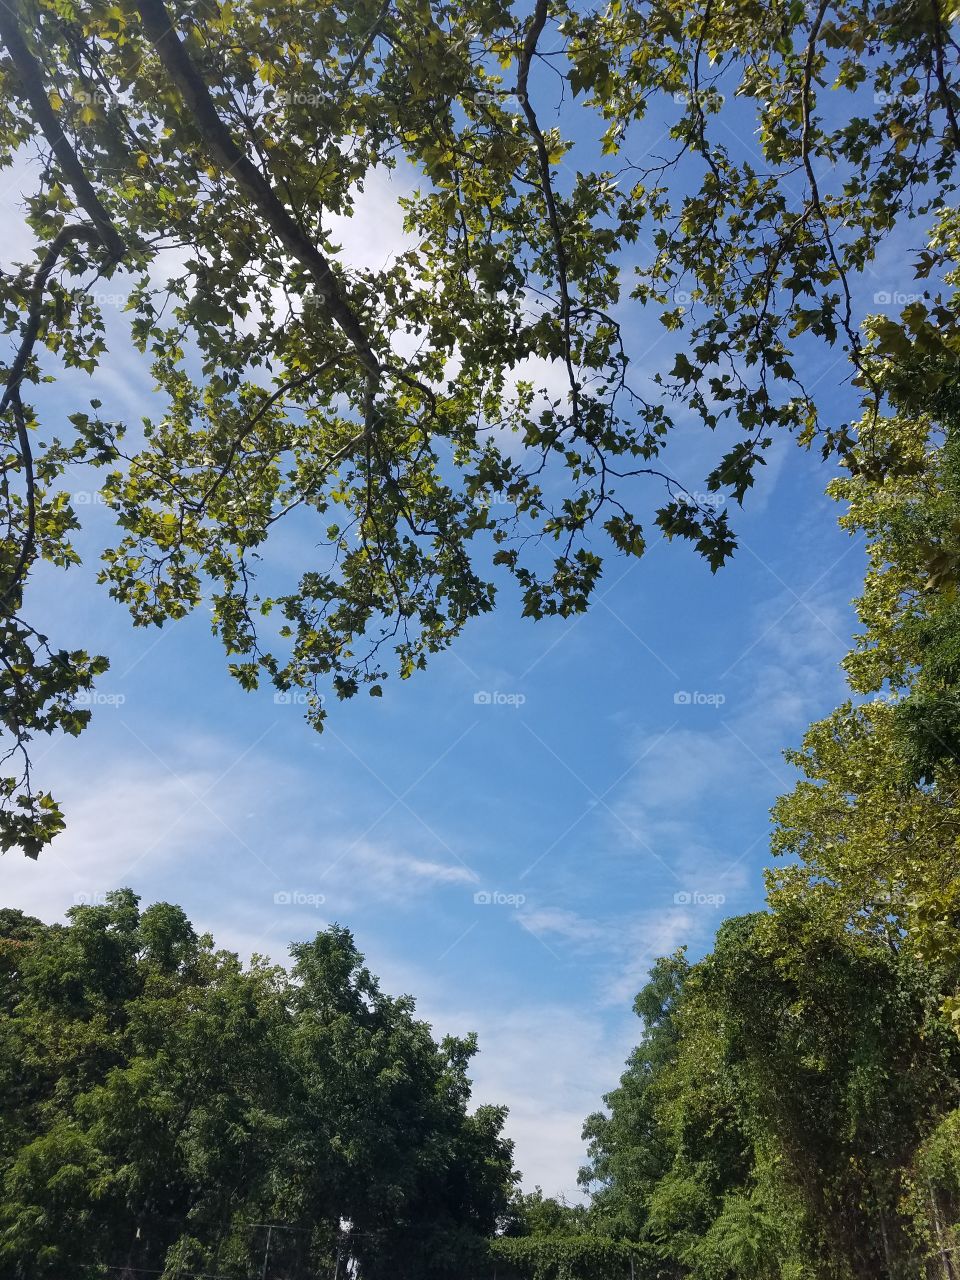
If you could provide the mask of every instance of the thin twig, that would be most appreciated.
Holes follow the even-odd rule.
[[[7,377],[0,403],[0,418],[13,407],[27,488],[27,529],[12,577],[0,594],[0,609],[4,606],[21,583],[33,551],[36,521],[33,458],[20,395],[20,387],[39,334],[42,318],[44,295],[50,275],[65,249],[74,242],[85,240],[93,247],[100,243],[100,234],[94,226],[87,224],[63,226],[48,247],[32,283],[27,317],[18,350]]]

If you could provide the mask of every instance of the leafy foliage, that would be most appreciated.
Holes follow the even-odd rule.
[[[515,1238],[503,1237],[491,1242],[490,1253],[498,1264],[506,1264],[509,1274],[521,1280],[608,1280],[612,1277],[636,1276],[641,1280],[656,1277],[656,1262],[652,1252],[639,1245],[604,1237],[585,1234],[571,1237],[553,1236]]]
[[[868,571],[857,606],[863,629],[845,663],[853,698],[807,731],[801,749],[787,752],[801,779],[774,807],[774,852],[789,859],[768,873],[770,911],[724,923],[712,953],[691,967],[681,954],[658,963],[637,1003],[646,1031],[605,1111],[587,1120],[590,1162],[582,1178],[594,1191],[591,1214],[618,1234],[654,1244],[679,1277],[950,1277],[960,1241],[957,1150],[960,1010],[958,765],[955,711],[960,683],[957,655],[958,507],[956,354],[921,329],[890,353],[888,327],[873,325],[873,342],[861,352],[874,384],[889,396],[892,412],[868,415],[845,455],[846,474],[830,485],[850,534],[866,536]]]
[[[830,486],[835,497],[847,504],[840,522],[853,534],[866,534],[869,565],[858,609],[864,627],[845,663],[852,691],[856,698],[810,728],[799,751],[786,753],[803,775],[794,790],[775,805],[774,852],[800,858],[768,875],[772,902],[777,908],[803,898],[839,923],[909,949],[953,971],[957,957],[956,930],[960,892],[956,855],[960,840],[957,708],[960,691],[956,590],[960,574],[957,464],[960,424],[956,418],[957,364],[941,350],[928,357],[919,343],[896,361],[874,355],[877,380],[890,385],[896,412],[872,424],[872,446],[851,450],[848,476]]]
[[[173,1275],[179,1267],[244,1278],[270,1261],[272,1275],[305,1276],[349,1259],[366,1280],[389,1274],[443,1277],[468,1246],[481,1252],[509,1205],[514,1177],[510,1145],[500,1134],[506,1111],[488,1105],[468,1114],[468,1062],[477,1048],[473,1037],[435,1042],[408,997],[388,998],[365,967],[347,930],[335,927],[294,948],[292,973],[255,958],[248,968],[193,930],[180,909],[162,902],[140,912],[136,896],[126,890],[108,895],[106,905],[72,908],[69,926],[47,926],[8,910],[0,922],[0,1091],[4,1108],[0,1156],[0,1263],[5,1276],[59,1277],[80,1267],[133,1266]],[[269,1242],[259,1224],[278,1224]]]
[[[721,928],[714,953],[687,969],[680,959],[660,963],[637,1003],[661,1008],[665,972],[684,976],[671,995],[669,1052],[662,1020],[647,1022],[645,1036],[602,1114],[587,1120],[591,1162],[581,1175],[585,1185],[598,1187],[591,1207],[600,1222],[630,1223],[624,1234],[647,1243],[669,1274],[707,1280],[759,1277],[919,1275],[938,1226],[930,1211],[952,1224],[958,1215],[953,1166],[934,1174],[934,1151],[946,1151],[960,1093],[960,1044],[938,1008],[939,974],[870,939],[836,931],[813,918],[783,912],[729,920]],[[928,1201],[920,1207],[914,1190],[923,1177]]]
[[[516,580],[525,615],[570,614],[587,608],[608,549],[641,557],[653,527],[690,543],[716,570],[736,547],[725,502],[742,503],[774,437],[788,429],[846,454],[857,439],[848,425],[823,420],[800,375],[804,351],[844,348],[872,418],[886,397],[865,358],[851,282],[876,255],[897,220],[921,219],[918,274],[931,288],[875,330],[883,353],[957,350],[952,292],[957,95],[951,13],[907,0],[881,4],[615,4],[594,13],[554,0],[514,8],[505,0],[365,0],[292,6],[288,0],[235,0],[211,7],[188,0],[23,0],[0,13],[0,165],[40,141],[40,184],[26,196],[37,256],[0,281],[5,330],[16,337],[2,400],[5,528],[0,574],[5,720],[19,769],[3,784],[0,839],[34,857],[63,825],[58,806],[30,777],[32,737],[85,727],[81,695],[104,670],[105,658],[59,648],[26,620],[23,588],[39,561],[74,564],[77,516],[62,488],[65,467],[94,466],[119,534],[103,555],[102,580],[140,626],[160,626],[206,603],[238,682],[304,688],[311,722],[323,723],[323,692],[378,694],[388,673],[409,676],[492,605],[504,574]],[[142,429],[78,408],[62,440],[42,430],[27,392],[57,364],[97,372],[108,332],[93,286],[100,279],[126,288],[130,336],[152,372],[158,399]],[[337,249],[331,219],[352,215],[360,193],[392,167],[413,183],[402,199],[411,244],[378,270],[351,266]],[[260,563],[279,524],[293,520],[323,552],[290,582],[265,581]],[[717,456],[697,491],[676,429],[692,419],[718,435]],[[633,368],[627,339],[644,311],[663,327],[664,357],[653,369]],[[664,154],[648,155],[644,132],[654,116],[663,129]],[[554,111],[552,80],[577,106]],[[733,144],[756,131],[758,155]]]

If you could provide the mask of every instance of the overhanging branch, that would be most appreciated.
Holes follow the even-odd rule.
[[[26,478],[27,492],[27,529],[11,579],[0,593],[0,609],[4,608],[10,598],[21,584],[33,551],[36,519],[33,458],[20,395],[20,387],[35,346],[41,323],[45,290],[52,271],[68,246],[85,239],[93,248],[101,241],[101,234],[96,227],[85,223],[63,227],[48,247],[32,283],[27,317],[17,352],[6,379],[0,403],[0,418],[13,407],[22,462]]]
[[[162,65],[174,84],[200,133],[209,155],[225,174],[229,174],[264,217],[268,225],[284,246],[310,274],[333,319],[351,343],[366,371],[369,385],[368,398],[379,384],[381,369],[361,323],[344,296],[338,280],[325,256],[307,237],[275,193],[268,180],[244,153],[219,115],[206,84],[175,29],[163,0],[138,0],[137,6],[147,35],[154,45]]]
[[[563,344],[563,356],[570,388],[573,425],[575,429],[579,426],[579,383],[573,363],[572,346],[572,309],[567,258],[551,176],[549,154],[544,136],[529,95],[529,73],[538,42],[548,18],[548,0],[537,0],[526,34],[519,58],[517,93],[536,149],[541,185],[556,255]]]
[[[45,88],[41,66],[28,48],[19,26],[17,0],[0,3],[0,38],[11,57],[37,124],[54,154],[66,181],[71,188],[79,205],[88,216],[108,253],[111,264],[119,262],[125,254],[126,247],[86,174],[51,105]]]

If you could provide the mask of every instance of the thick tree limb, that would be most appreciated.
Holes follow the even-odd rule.
[[[65,179],[75,195],[78,204],[88,216],[109,255],[110,263],[120,262],[127,248],[87,176],[72,146],[63,131],[47,95],[41,67],[24,40],[18,21],[18,0],[11,0],[0,4],[0,38],[11,57],[36,121],[55,156]]]
[[[955,149],[960,150],[960,127],[953,103],[954,95],[946,74],[944,59],[944,25],[939,0],[932,0],[935,61],[936,76],[944,108],[949,122],[951,138]]]
[[[191,114],[210,156],[225,173],[230,174],[250,201],[257,207],[282,244],[310,274],[332,317],[353,346],[366,370],[372,389],[379,383],[381,370],[362,325],[346,299],[326,257],[305,235],[264,176],[241,149],[219,115],[206,85],[174,27],[163,0],[138,0],[137,6],[147,35],[155,46],[159,59]]]
[[[538,0],[528,27],[519,59],[517,92],[537,153],[541,184],[556,254],[564,357],[570,388],[573,424],[575,428],[579,425],[579,382],[573,365],[572,350],[572,307],[569,286],[567,259],[551,177],[549,155],[543,133],[529,95],[529,75],[531,64],[548,17],[548,0]]]

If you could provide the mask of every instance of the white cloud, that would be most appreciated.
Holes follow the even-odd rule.
[[[352,268],[377,272],[386,269],[397,255],[416,244],[416,239],[404,229],[404,213],[399,203],[399,197],[408,194],[412,186],[413,175],[402,168],[392,171],[378,166],[368,174],[362,190],[355,190],[352,216],[336,215],[331,217],[326,228],[333,242],[342,248],[338,258]]]
[[[323,858],[314,860],[317,872],[317,883],[330,891],[340,904],[346,906],[372,900],[405,902],[432,888],[476,883],[478,878],[476,873],[453,855],[449,861],[439,861],[385,844],[363,839],[353,842],[341,839],[326,847]]]
[[[12,851],[4,856],[4,902],[47,920],[58,919],[76,901],[91,901],[106,891],[169,871],[183,860],[196,864],[197,851],[226,835],[216,811],[226,799],[223,788],[218,789],[215,808],[209,794],[218,777],[215,769],[191,767],[176,775],[144,763],[125,764],[115,759],[101,759],[102,772],[92,761],[58,785],[57,792],[67,818],[67,829],[33,862]],[[238,775],[230,791],[238,804],[251,780]]]
[[[510,1110],[505,1133],[515,1142],[515,1161],[527,1190],[539,1184],[546,1194],[577,1198],[576,1172],[587,1154],[580,1135],[585,1117],[602,1106],[602,1096],[616,1086],[627,1057],[640,1035],[640,1023],[627,1012],[613,1022],[599,1013],[581,1012],[562,1004],[528,1004],[499,1008],[452,1011],[444,1007],[424,1013],[438,1034],[477,1031],[481,1051],[472,1064],[473,1103],[505,1104]]]
[[[677,816],[688,812],[691,803],[706,801],[713,793],[726,792],[740,780],[742,762],[730,749],[727,737],[719,724],[708,729],[673,728],[667,735],[643,735],[637,743],[637,757],[643,757],[631,775],[625,797],[617,807],[617,815],[622,824],[619,833],[622,838],[638,838],[650,841],[660,820],[675,824]]]
[[[674,901],[674,890],[668,886],[662,889],[662,900],[638,912],[613,914],[601,920],[560,908],[535,908],[518,912],[518,923],[545,944],[553,954],[556,947],[564,955],[571,953],[580,959],[593,957],[598,976],[597,1007],[629,1008],[636,993],[645,982],[650,968],[659,957],[671,954],[682,944],[695,945],[708,941],[723,915],[721,900],[716,907],[703,899],[707,895],[724,899],[725,895],[720,888],[702,889],[692,882],[690,889],[675,891],[698,895],[698,901],[688,904]]]
[[[519,911],[518,918],[520,925],[535,936],[540,937],[554,935],[566,941],[581,945],[594,946],[605,944],[610,935],[611,927],[598,921],[586,918],[570,910],[554,907],[545,907]]]
[[[250,954],[260,937],[282,958],[290,937],[311,935],[331,917],[341,918],[379,904],[408,905],[435,891],[465,888],[477,883],[477,873],[437,836],[426,851],[401,835],[382,841],[352,834],[351,827],[369,826],[370,813],[351,817],[332,799],[311,803],[303,769],[287,766],[258,744],[244,750],[213,734],[196,734],[171,743],[149,742],[131,734],[124,753],[114,742],[96,749],[96,725],[83,740],[88,749],[80,768],[64,768],[71,744],[62,744],[42,766],[44,774],[58,777],[55,790],[67,817],[67,828],[34,862],[12,852],[4,859],[5,903],[52,920],[77,901],[90,901],[126,884],[148,897],[174,898],[189,911],[224,920],[224,942]],[[101,719],[102,733],[116,733],[123,721],[107,725]],[[232,904],[229,916],[221,916],[224,898]],[[122,705],[110,714],[123,715]]]

